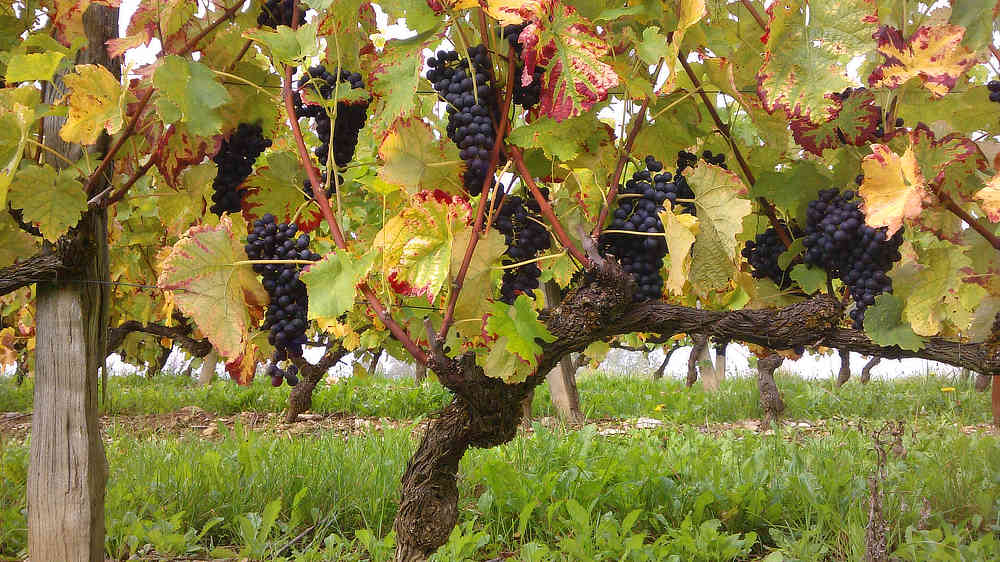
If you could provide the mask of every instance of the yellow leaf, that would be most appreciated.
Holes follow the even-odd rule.
[[[873,154],[866,157],[862,163],[864,180],[858,192],[864,200],[864,209],[867,225],[874,227],[888,226],[886,237],[890,237],[902,226],[903,220],[916,218],[930,198],[930,194],[926,191],[924,178],[914,156],[912,146],[900,157],[885,145],[875,144],[872,147]]]
[[[984,188],[975,193],[975,197],[982,201],[982,206],[990,220],[994,222],[1000,221],[1000,172],[986,183]]]
[[[378,150],[378,155],[385,163],[379,170],[379,177],[387,183],[402,187],[411,195],[422,189],[439,189],[453,193],[459,193],[461,187],[456,179],[460,177],[460,170],[464,168],[454,145],[435,138],[430,126],[417,118],[400,122],[389,131]]]
[[[60,131],[60,136],[69,143],[94,144],[101,132],[105,130],[111,135],[121,130],[124,122],[126,104],[135,99],[104,66],[96,65],[78,65],[73,73],[67,74],[63,79],[70,92],[67,97],[69,108],[68,119]]]
[[[691,266],[690,251],[695,241],[698,230],[698,220],[695,216],[687,214],[676,215],[671,211],[661,211],[659,216],[664,228],[670,262],[670,270],[665,286],[668,292],[681,295]]]
[[[744,217],[750,214],[752,206],[750,201],[739,196],[747,194],[746,187],[735,173],[714,165],[702,163],[686,178],[695,196],[699,228],[693,248],[690,278],[693,287],[701,294],[730,289],[737,267],[738,258],[737,245],[737,236],[742,230]]]
[[[962,44],[966,28],[956,25],[921,26],[908,39],[904,39],[899,30],[888,26],[881,27],[874,35],[879,53],[884,57],[884,61],[869,77],[869,84],[874,87],[896,88],[915,77],[919,77],[934,97],[941,97],[953,88],[961,74],[977,63],[976,55]]]

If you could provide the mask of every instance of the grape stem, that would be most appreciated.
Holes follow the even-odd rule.
[[[766,31],[768,27],[766,23],[759,13],[749,0],[741,0],[741,2],[746,8],[761,28]]]
[[[618,159],[615,170],[609,183],[609,189],[595,225],[592,231],[592,237],[596,238],[600,235],[609,212],[612,201],[616,200],[620,180],[626,164],[630,158],[633,145],[640,130],[645,121],[645,116],[652,98],[652,95],[645,97],[641,105],[638,113],[635,117]],[[665,59],[661,56],[652,75],[654,89],[655,83]]]
[[[693,85],[698,92],[707,110],[715,123],[717,128],[727,141],[737,161],[747,180],[751,186],[756,183],[754,176],[736,143],[732,138],[728,127],[721,119],[714,105],[702,89],[700,81],[687,61],[687,54],[684,50],[678,53],[678,59]],[[789,234],[779,221],[774,207],[765,197],[758,197],[757,199],[768,219],[786,248],[793,244]]]
[[[346,242],[331,209],[316,170],[313,166],[295,114],[291,81],[292,72],[290,66],[282,65],[283,71],[283,81],[282,90],[285,107],[298,154],[310,180],[314,195],[319,205],[324,218],[331,230],[336,246],[341,250],[347,251]],[[424,365],[428,365],[428,357],[403,328],[392,318],[371,287],[366,283],[359,283],[358,288],[366,298],[369,306],[380,321],[384,324],[415,360]],[[297,28],[299,8],[298,0],[294,0],[293,7],[292,29]]]

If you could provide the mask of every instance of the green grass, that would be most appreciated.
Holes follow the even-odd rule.
[[[481,560],[506,552],[518,552],[523,560],[641,560],[749,560],[772,554],[774,560],[861,560],[868,512],[866,478],[874,468],[870,440],[858,430],[833,424],[829,435],[809,437],[790,431],[770,436],[742,432],[710,437],[687,426],[670,425],[624,437],[599,437],[592,426],[569,434],[540,427],[500,448],[469,451],[460,467],[460,525],[440,555],[440,560]],[[116,559],[154,551],[162,555],[209,554],[274,559],[291,538],[306,530],[303,542],[281,554],[303,560],[338,559],[387,559],[400,476],[417,442],[407,427],[347,439],[333,433],[291,439],[272,434],[246,433],[239,426],[216,442],[190,438],[140,438],[113,430],[107,450],[111,474],[107,494],[107,554]],[[890,524],[890,545],[903,560],[983,560],[1000,558],[1000,443],[994,436],[958,434],[951,426],[922,424],[919,432],[905,434],[906,457],[890,459],[885,514]],[[24,555],[24,491],[28,444],[8,443],[0,449],[0,556]],[[930,508],[924,531],[915,530],[926,501]]]
[[[835,417],[875,419],[942,419],[965,425],[989,422],[989,393],[975,393],[971,382],[943,376],[917,376],[893,380],[874,380],[865,386],[853,381],[838,390],[830,379],[809,381],[793,375],[778,375],[777,380],[787,406],[786,417],[797,419],[827,419]],[[681,423],[695,424],[741,420],[760,416],[756,380],[749,377],[730,377],[716,395],[703,392],[698,384],[690,390],[676,379],[651,380],[641,376],[627,377],[597,373],[582,375],[578,381],[583,408],[588,418],[648,416]],[[200,389],[188,378],[162,375],[151,379],[136,376],[112,378],[110,407],[106,411],[112,414],[145,414],[170,412],[192,405],[223,416],[242,411],[278,412],[286,407],[289,387],[271,388],[263,378],[244,388],[225,380]],[[450,400],[448,391],[432,380],[418,386],[412,381],[373,377],[347,379],[331,386],[323,384],[314,392],[313,411],[320,413],[342,412],[395,419],[412,419],[435,411]],[[32,379],[17,387],[10,378],[0,378],[0,411],[31,411]],[[535,417],[554,415],[546,386],[538,388],[532,411]],[[955,392],[941,391],[954,386]]]

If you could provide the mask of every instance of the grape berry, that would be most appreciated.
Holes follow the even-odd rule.
[[[225,212],[240,212],[242,199],[247,190],[238,188],[252,171],[254,162],[263,151],[272,144],[271,140],[263,137],[261,126],[241,123],[233,133],[223,142],[219,151],[213,158],[219,169],[213,183],[213,190],[211,211],[220,217]]]
[[[778,258],[785,252],[786,248],[777,231],[774,227],[770,227],[762,233],[758,234],[754,240],[748,240],[742,251],[742,256],[748,260],[752,269],[752,276],[757,279],[766,278],[770,279],[783,290],[789,288],[793,283],[788,274],[790,269],[782,269],[778,263]],[[793,226],[791,234],[796,238],[802,236],[803,232],[797,226]],[[789,229],[785,223],[781,221],[781,227],[789,234]]]
[[[525,201],[520,196],[510,196],[504,202],[498,212],[493,224],[495,229],[504,235],[508,248],[501,260],[504,266],[533,259],[538,253],[551,247],[551,237],[541,221],[539,204],[533,199]],[[533,297],[533,291],[539,287],[540,269],[536,262],[504,270],[499,300],[512,305],[518,294],[523,293]],[[542,189],[543,195],[548,196],[547,189]]]
[[[333,154],[335,164],[339,169],[352,161],[357,146],[359,132],[364,127],[367,117],[368,101],[353,103],[338,101],[335,122],[331,123],[330,117],[322,105],[304,105],[299,98],[295,116],[313,118],[316,126],[316,133],[321,143],[314,152],[321,165],[325,165],[329,156],[331,133],[333,140]],[[299,90],[314,88],[323,99],[331,99],[338,82],[347,82],[352,89],[365,88],[360,74],[342,70],[335,76],[320,64],[309,68],[306,74],[299,82]]]
[[[989,100],[992,102],[996,102],[1000,103],[1000,81],[996,80],[992,80],[987,83],[987,87],[989,92]]]
[[[273,386],[279,386],[283,377],[292,387],[297,383],[296,370],[293,364],[283,371],[277,364],[291,356],[298,357],[302,356],[302,345],[306,343],[307,312],[308,306],[306,287],[299,279],[300,264],[255,264],[252,269],[263,277],[262,283],[270,298],[270,303],[266,312],[263,328],[270,331],[269,342],[276,347],[272,364],[268,369]],[[297,228],[295,224],[276,224],[275,217],[269,213],[254,222],[252,232],[248,235],[245,250],[251,260],[317,260],[321,257],[309,250],[310,237],[304,233],[296,236]]]
[[[446,101],[449,118],[447,129],[448,137],[460,148],[460,158],[468,164],[464,177],[464,188],[472,195],[480,195],[488,170],[491,152],[496,139],[493,119],[497,112],[495,93],[489,83],[489,69],[490,61],[485,47],[481,45],[469,49],[470,59],[460,58],[456,51],[438,51],[435,57],[429,58],[427,77],[442,100]]]
[[[287,26],[291,27],[294,5],[294,0],[269,0],[263,5],[257,20],[258,25],[266,27],[276,28],[281,25]],[[298,25],[303,25],[305,22],[305,14],[304,10],[300,8],[298,21]]]

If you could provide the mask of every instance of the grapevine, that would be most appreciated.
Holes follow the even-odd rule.
[[[510,196],[501,205],[493,224],[494,228],[504,235],[507,248],[502,259],[503,264],[508,265],[533,259],[538,253],[551,247],[551,238],[541,221],[540,208],[537,202],[533,200],[524,201],[520,196]],[[500,300],[511,305],[519,294],[533,295],[533,291],[538,288],[541,271],[536,263],[528,263],[504,270],[500,292]],[[548,195],[547,190],[542,193]]]
[[[213,159],[219,169],[213,183],[213,190],[211,211],[220,216],[225,212],[239,212],[246,189],[238,188],[252,171],[254,162],[263,151],[272,144],[271,140],[263,137],[261,126],[241,123],[237,128],[222,144],[218,152]]]

